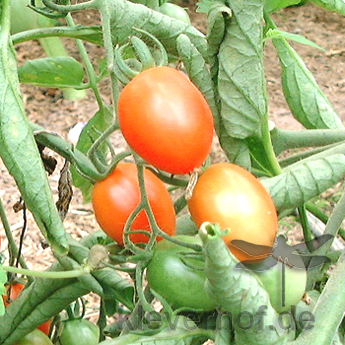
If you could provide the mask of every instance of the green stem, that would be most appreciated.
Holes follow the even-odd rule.
[[[41,39],[39,38],[58,37],[81,38],[86,41],[96,44],[102,44],[102,35],[101,28],[97,26],[90,26],[88,27],[73,27],[75,28],[67,27],[54,27],[34,29],[21,32],[15,34],[11,36],[12,41],[14,45],[24,42],[32,40]]]
[[[100,0],[91,0],[83,3],[79,3],[74,5],[58,5],[54,3],[49,0],[42,0],[42,3],[49,8],[55,11],[61,12],[62,13],[66,13],[88,9],[94,8],[95,6],[99,1]]]
[[[10,225],[7,218],[5,209],[2,202],[1,197],[0,199],[0,218],[2,222],[9,245],[9,249],[10,255],[11,258],[15,258],[18,257],[19,251],[12,234],[12,232],[10,228]],[[19,260],[20,265],[24,268],[26,269],[28,268],[22,255],[20,255]]]
[[[344,314],[345,296],[344,292],[345,280],[345,253],[343,253],[340,258],[336,267],[333,271],[319,299],[315,308],[312,313],[314,321],[306,324],[304,329],[293,345],[307,345],[311,344],[326,345],[331,344],[334,336],[343,318]],[[307,328],[309,325],[313,329]]]
[[[64,139],[53,133],[49,133],[39,126],[33,123],[30,123],[30,126],[35,135],[35,138],[37,142],[49,148],[57,153],[66,159],[75,166],[78,171],[85,177],[92,181],[99,180],[105,178],[105,175],[101,174],[97,171],[92,163],[83,153],[76,149],[69,143],[64,140]]]
[[[262,139],[264,150],[266,154],[267,159],[271,167],[271,170],[274,175],[279,175],[282,173],[282,169],[280,166],[275,153],[274,150],[271,139],[268,120],[268,114],[266,111],[266,115],[265,118],[262,122]]]
[[[81,270],[61,271],[54,272],[48,271],[34,271],[22,268],[20,268],[9,266],[2,266],[3,270],[5,271],[23,275],[34,277],[47,278],[54,279],[58,279],[75,278],[90,273],[90,269],[86,266],[82,269]]]
[[[308,243],[307,244],[307,247],[310,252],[312,252],[316,249],[313,246],[312,242],[310,242],[314,237],[311,231],[305,205],[302,206],[298,208],[298,212],[303,231],[304,238],[304,242]]]
[[[345,129],[326,129],[304,130],[287,130],[283,129],[275,128],[271,133],[273,143],[277,154],[289,149],[307,147],[317,147],[329,145],[343,141],[345,141]]]
[[[85,48],[82,41],[80,39],[76,39],[76,43],[79,50],[79,52],[84,63],[87,73],[89,77],[90,85],[93,91],[96,98],[96,100],[100,109],[102,109],[104,106],[100,93],[97,86],[97,77],[93,67],[91,61]],[[67,24],[71,27],[75,27],[75,24],[71,15],[69,13],[66,17]]]

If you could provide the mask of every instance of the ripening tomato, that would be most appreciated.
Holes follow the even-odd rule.
[[[191,199],[188,202],[189,211],[194,221],[198,227],[204,222],[218,223],[221,228],[230,230],[229,234],[223,237],[225,242],[231,251],[240,261],[247,260],[253,261],[264,258],[268,255],[258,256],[252,256],[230,244],[232,240],[242,240],[253,244],[273,247],[278,227],[278,222],[276,210],[273,202],[269,194],[264,187],[256,177],[242,167],[228,163],[219,163],[212,166],[203,173],[199,178],[193,191]]]
[[[25,286],[24,284],[17,282],[10,285],[6,285],[6,287],[7,291],[11,287],[10,296],[2,296],[4,303],[5,307],[7,307],[12,301],[16,299],[24,288]],[[38,327],[37,328],[41,331],[47,335],[49,335],[51,323],[52,323],[52,320],[50,319]]]
[[[119,163],[112,173],[104,179],[96,182],[92,191],[92,202],[96,219],[104,232],[118,243],[123,245],[123,233],[126,221],[140,202],[140,195],[136,164],[130,163]],[[146,190],[151,208],[160,229],[170,235],[173,235],[175,231],[175,213],[173,204],[170,196],[163,182],[150,171],[145,169],[144,175]],[[150,231],[149,219],[143,209],[138,215],[131,226],[131,230],[143,230]],[[135,233],[130,235],[131,241],[135,243],[148,243],[149,237],[141,233]]]
[[[119,98],[118,107],[120,128],[129,146],[142,158],[157,168],[173,174],[186,174],[201,166],[207,158],[211,147],[213,136],[213,119],[211,111],[203,95],[189,79],[181,72],[170,67],[163,66],[147,69],[140,73],[129,82],[122,91]]]

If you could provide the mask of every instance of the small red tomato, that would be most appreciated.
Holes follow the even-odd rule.
[[[140,192],[136,165],[132,163],[119,163],[112,173],[104,179],[96,182],[92,191],[92,200],[95,216],[100,226],[107,235],[123,246],[123,233],[126,222],[140,201]],[[163,182],[150,171],[145,168],[144,175],[146,190],[151,208],[160,229],[170,235],[175,234],[175,210],[170,196]],[[135,219],[130,230],[142,230],[151,231],[149,221],[145,211],[143,209]],[[149,239],[145,234],[135,233],[130,235],[131,241],[135,243],[147,243]]]
[[[173,174],[186,174],[201,166],[207,158],[211,147],[213,136],[213,119],[211,111],[203,95],[189,79],[181,72],[170,67],[162,66],[145,70],[132,79],[125,87],[120,94],[118,106],[120,128],[129,146],[142,158],[157,168]]]
[[[265,258],[268,254],[253,256],[237,248],[231,244],[231,240],[240,240],[262,246],[273,247],[278,227],[278,221],[275,206],[269,194],[259,180],[253,175],[242,167],[228,163],[219,163],[212,166],[203,173],[199,178],[193,191],[192,196],[188,203],[189,210],[192,217],[198,227],[204,222],[218,223],[221,228],[230,230],[229,234],[223,237],[225,242],[231,251],[240,261],[249,260],[253,261]]]

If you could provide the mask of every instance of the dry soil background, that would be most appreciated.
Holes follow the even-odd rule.
[[[274,14],[274,19],[279,28],[286,31],[303,35],[324,48],[326,52],[295,43],[292,44],[300,54],[308,67],[314,74],[317,81],[343,120],[345,119],[345,110],[343,104],[345,92],[345,47],[343,43],[345,35],[345,18],[333,13],[328,12],[311,4],[305,6],[288,8]],[[77,101],[68,101],[63,99],[60,90],[35,87],[23,85],[22,90],[28,116],[30,120],[50,130],[57,132],[66,138],[70,129],[79,122],[88,120],[98,109],[91,92],[87,92],[89,98]],[[293,129],[303,128],[292,117],[284,100],[280,84],[280,69],[278,60],[271,43],[267,42],[265,60],[269,101],[270,117],[279,127]],[[92,209],[90,204],[83,205],[79,191],[75,189],[75,194],[68,214],[65,221],[66,230],[76,237],[82,237],[98,228],[93,216]],[[18,242],[23,224],[22,213],[14,213],[12,207],[20,197],[12,177],[8,176],[8,172],[0,160],[0,197],[5,206],[13,234]],[[42,238],[29,213],[29,219],[25,237],[23,253],[30,267],[36,269],[43,269],[49,266],[52,259],[49,249],[43,249],[41,245]],[[37,42],[19,44],[16,48],[19,64],[26,60],[45,55]],[[182,0],[179,3],[187,7],[194,24],[205,33],[205,15],[194,13],[195,5]],[[105,55],[102,48],[87,43],[86,46],[92,61],[97,62]],[[98,13],[88,12],[75,15],[76,20],[85,23],[98,23]],[[64,40],[71,55],[79,59],[76,47],[72,40]],[[101,91],[105,102],[109,103],[109,86],[106,81],[102,86]],[[56,196],[58,174],[54,174],[50,179],[52,189]],[[113,139],[119,150],[125,146],[119,134]],[[1,223],[0,230],[2,245],[2,249],[6,249],[6,241]],[[212,158],[219,159],[219,148],[214,146]],[[58,169],[62,167],[63,161],[58,157]]]

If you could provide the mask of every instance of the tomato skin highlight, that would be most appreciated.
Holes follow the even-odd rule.
[[[205,311],[209,311],[213,310],[217,307],[216,303],[207,293],[205,289],[206,274],[203,269],[204,265],[201,261],[183,256],[183,253],[193,253],[192,249],[178,245],[167,240],[164,240],[156,244],[153,256],[147,267],[146,276],[149,286],[166,300],[175,309],[179,308],[190,309],[197,309]],[[184,235],[173,236],[183,242],[202,245],[201,239],[198,237]],[[200,270],[193,269],[194,266],[200,267]]]
[[[150,164],[161,170],[174,174],[186,174],[201,166],[207,158],[212,144],[213,134],[213,119],[211,111],[203,95],[189,79],[182,73],[170,67],[162,66],[145,70],[132,79],[124,88],[120,95],[118,104],[119,122],[121,130],[129,146],[140,156]]]
[[[127,220],[140,201],[140,192],[136,165],[132,163],[119,163],[112,173],[103,180],[97,181],[94,186],[92,192],[92,202],[95,216],[100,226],[106,234],[119,244],[123,246],[123,231]],[[151,208],[160,229],[170,235],[174,235],[176,223],[174,207],[170,196],[163,182],[150,171],[145,168],[144,175],[146,190]],[[138,215],[131,226],[131,230],[142,230],[151,231],[148,219],[146,213],[142,210]],[[130,234],[131,241],[135,243],[148,243],[149,237],[144,234],[138,233]],[[157,241],[162,240],[158,236]]]
[[[204,222],[218,223],[222,229],[230,229],[230,233],[222,238],[231,251],[240,261],[249,260],[255,261],[264,259],[267,255],[255,257],[248,254],[230,244],[232,240],[241,240],[255,244],[273,247],[278,227],[278,222],[276,210],[273,202],[269,194],[257,178],[242,167],[229,163],[219,163],[212,166],[203,173],[199,178],[193,191],[191,199],[188,202],[188,207],[191,215],[198,228]]]

